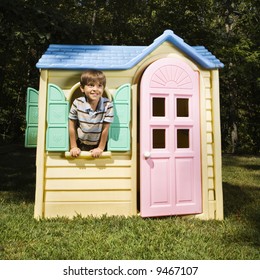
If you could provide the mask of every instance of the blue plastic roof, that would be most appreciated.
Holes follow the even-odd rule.
[[[132,68],[149,54],[163,43],[167,41],[171,43],[181,51],[197,63],[202,67],[208,69],[215,69],[224,67],[223,63],[218,59],[203,46],[198,46],[192,47],[187,44],[170,30],[166,30],[163,34],[153,41],[155,42],[148,46],[126,46],[92,45],[63,45],[51,44],[36,65],[37,68],[44,69],[54,69],[81,70],[88,69],[111,70],[124,70]]]

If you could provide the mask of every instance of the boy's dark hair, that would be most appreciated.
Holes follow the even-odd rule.
[[[84,72],[83,72],[80,79],[80,83],[81,87],[84,87],[86,85],[90,82],[94,82],[95,83],[97,82],[101,83],[104,87],[105,89],[106,83],[106,78],[103,72],[98,70],[88,70]]]

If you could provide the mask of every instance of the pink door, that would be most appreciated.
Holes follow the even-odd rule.
[[[140,190],[141,197],[140,204],[141,216],[146,217],[172,215],[181,215],[197,213],[201,213],[201,174],[200,151],[199,94],[199,79],[198,72],[192,70],[189,65],[176,58],[164,58],[158,60],[150,65],[145,71],[141,80],[140,97]]]

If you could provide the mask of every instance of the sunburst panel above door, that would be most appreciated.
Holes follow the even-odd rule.
[[[153,75],[150,83],[150,87],[155,88],[168,88],[187,89],[192,89],[192,82],[190,77],[186,71],[182,68],[175,65],[165,65],[167,66],[160,67]]]

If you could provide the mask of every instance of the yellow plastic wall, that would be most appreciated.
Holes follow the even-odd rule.
[[[48,153],[46,156],[45,195],[44,212],[46,217],[63,216],[71,217],[80,214],[84,216],[89,215],[100,215],[104,214],[111,215],[132,215],[136,214],[136,205],[134,209],[132,204],[135,191],[135,185],[133,187],[131,166],[132,164],[130,154],[124,153],[116,155],[115,153],[111,158],[99,159],[68,159],[64,157],[64,153]]]

